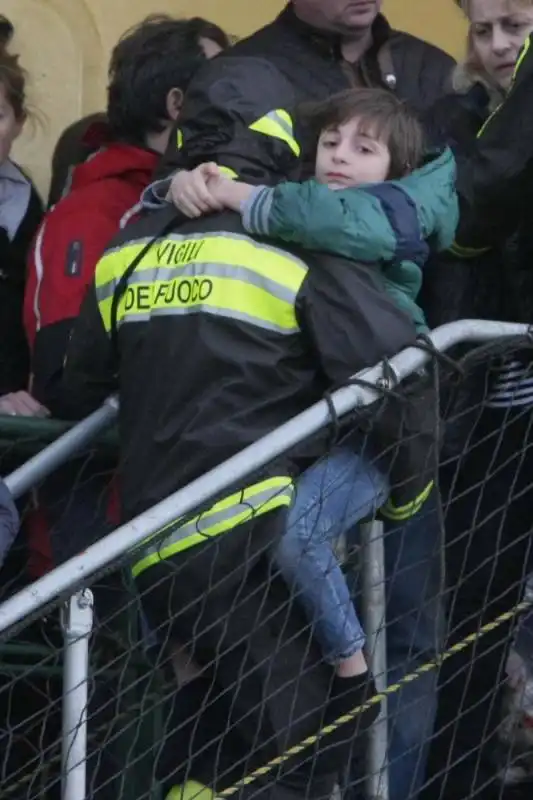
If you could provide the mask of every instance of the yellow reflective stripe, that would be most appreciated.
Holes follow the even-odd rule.
[[[199,266],[194,264],[185,265],[177,270],[171,267],[155,267],[151,269],[145,269],[138,273],[134,272],[128,279],[128,287],[134,287],[141,284],[150,286],[150,307],[163,299],[163,292],[165,296],[164,305],[169,301],[169,293],[178,289],[184,279],[191,278],[196,284],[198,293],[201,300],[204,292],[199,291],[199,284],[213,278],[226,278],[252,284],[269,292],[276,297],[289,303],[294,303],[296,294],[293,290],[247,267],[232,265],[204,263]],[[99,301],[103,301],[112,297],[115,290],[115,282],[110,282],[96,287],[96,294]],[[143,290],[145,310],[148,310],[148,302],[145,289]],[[181,297],[181,302],[187,302],[191,297]],[[188,291],[188,284],[184,284],[184,292]]]
[[[459,256],[463,258],[474,258],[487,252],[492,248],[488,247],[483,247],[477,248],[467,247],[460,245],[456,242],[454,242],[449,249],[449,252],[455,255]]]
[[[216,800],[216,795],[211,789],[193,780],[189,780],[183,785],[173,787],[166,797],[166,800]]]
[[[165,539],[150,547],[142,558],[132,565],[132,573],[135,578],[150,567],[177,554],[229,531],[238,525],[245,523],[270,511],[291,504],[294,488],[292,480],[288,477],[277,477],[267,479],[223,499],[201,514],[181,526],[178,519],[149,538],[160,537],[167,529],[170,533]]]
[[[307,266],[302,260],[276,247],[257,242],[247,236],[225,232],[188,235],[190,236],[170,235],[161,240],[145,254],[135,269],[135,273],[161,266],[179,269],[186,265],[212,263],[243,266],[294,291],[298,292],[307,273]],[[130,242],[106,253],[96,267],[95,282],[98,288],[111,281],[118,281],[134,258],[142,251],[148,239]]]
[[[150,309],[147,298],[158,298],[159,305],[155,304],[154,309],[182,309],[193,305],[197,307],[207,299],[207,293],[199,291],[197,281],[217,279],[217,286],[213,284],[208,294],[212,296],[207,306],[243,319],[243,315],[261,319],[269,326],[289,333],[298,329],[295,310],[295,300],[307,272],[307,267],[300,259],[272,246],[259,243],[243,235],[219,233],[188,236],[170,235],[146,251],[127,284],[156,284],[156,289],[136,289],[137,300],[128,308],[124,294],[117,310],[117,320],[124,318],[129,313],[149,313]],[[98,263],[95,275],[95,286],[100,313],[106,330],[111,329],[111,312],[113,295],[121,276],[146,245],[147,238],[109,250]],[[165,295],[158,293],[157,282],[164,283]]]
[[[115,275],[119,276],[124,273],[127,268],[129,255],[128,248],[116,250],[111,250],[102,257],[97,264],[94,279],[94,283],[98,306],[105,330],[109,333],[111,329],[111,314],[113,294],[118,283],[119,277],[115,278]],[[138,245],[136,248],[138,253],[144,245]]]
[[[486,128],[501,107],[502,103],[501,102],[487,118],[484,122],[480,128],[477,133],[477,138],[480,138],[483,134]]]
[[[138,283],[128,286],[124,298],[117,310],[117,324],[146,321],[153,316],[172,316],[201,313],[209,313],[250,323],[281,333],[291,334],[299,331],[294,302],[281,299],[271,291],[238,279],[214,277],[196,278],[177,278],[170,282]],[[110,314],[112,297],[99,303],[102,319]]]
[[[238,173],[234,170],[228,167],[222,165],[218,165],[218,168],[221,173],[227,177],[232,179],[234,180],[238,178]]]
[[[421,508],[429,496],[434,486],[434,481],[431,481],[421,493],[412,501],[402,506],[395,506],[389,498],[388,502],[379,510],[382,515],[393,521],[404,521],[415,515]]]
[[[531,42],[531,36],[528,36],[523,46],[520,54],[515,65],[513,73],[513,82],[515,79],[518,71],[529,50]]]
[[[279,139],[287,143],[294,154],[299,158],[301,149],[294,135],[292,120],[289,114],[284,109],[278,109],[270,112],[249,126],[250,130],[264,134],[264,135]]]
[[[183,134],[181,130],[182,129],[178,129],[176,133],[176,146],[178,150],[182,149],[183,145]]]
[[[529,36],[524,44],[514,69],[510,88],[509,89],[509,93],[512,89],[512,86],[517,76],[517,73],[530,47],[531,41],[531,37]],[[484,132],[486,128],[505,102],[505,100],[498,105],[485,121],[477,133],[477,137],[480,137]]]

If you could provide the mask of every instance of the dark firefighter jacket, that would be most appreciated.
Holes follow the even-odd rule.
[[[120,488],[125,519],[141,512],[274,429],[362,367],[370,365],[414,342],[415,326],[375,281],[376,272],[341,258],[300,254],[245,234],[238,215],[227,213],[181,224],[172,208],[138,221],[114,241],[96,267],[95,279],[73,331],[63,376],[64,398],[79,416],[97,406],[109,392],[119,388],[121,440]],[[295,455],[278,459],[196,512],[199,516],[179,520],[161,533],[165,539],[145,542],[132,563],[137,586],[147,601],[164,573],[172,573],[168,586],[180,585],[187,599],[175,603],[166,590],[154,616],[156,625],[176,621],[177,640],[189,644],[206,614],[227,632],[205,648],[202,664],[215,658],[214,678],[224,693],[232,684],[231,705],[243,718],[237,724],[245,752],[250,745],[272,758],[319,729],[323,716],[338,704],[330,704],[332,670],[310,644],[310,626],[295,610],[288,587],[273,577],[269,552],[251,562],[246,524],[269,535],[269,551],[285,530],[285,512],[293,492],[292,479],[303,466]],[[216,65],[217,77],[191,89],[197,105],[181,116],[182,143],[189,167],[208,155],[238,176],[254,173],[257,183],[287,175],[299,148],[292,131],[293,92],[268,61],[224,59]],[[234,590],[212,595],[211,566],[195,567],[203,553],[209,563],[227,563],[241,572],[247,605],[240,614]],[[213,726],[202,695],[187,714]],[[218,655],[226,646],[238,655],[223,675]],[[334,768],[337,772],[351,742],[345,739]],[[183,566],[185,579],[175,582],[172,576]],[[192,547],[216,536],[213,546]],[[188,604],[194,607],[186,623],[182,618]],[[234,646],[244,634],[246,644]]]
[[[131,518],[252,443],[321,398],[325,390],[347,381],[353,374],[414,343],[415,326],[378,284],[375,271],[338,257],[307,253],[302,257],[246,235],[238,217],[230,212],[183,224],[157,242],[136,266],[116,312],[120,370],[111,337],[113,298],[122,275],[152,235],[160,229],[166,215],[171,224],[175,210],[165,210],[135,224],[116,241],[97,265],[95,280],[77,322],[67,356],[62,393],[77,416],[90,412],[117,388],[116,375],[118,370],[121,402],[121,491],[126,517]],[[300,465],[283,459],[259,477],[281,478],[288,486]],[[428,480],[421,473],[409,488],[419,487],[410,501],[424,493]],[[403,492],[393,507],[406,505]],[[57,409],[64,416],[70,412],[64,405]]]

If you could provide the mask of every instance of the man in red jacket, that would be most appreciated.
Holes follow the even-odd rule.
[[[193,75],[208,56],[204,43],[199,34],[196,20],[178,20],[158,15],[148,19],[126,33],[113,50],[109,70],[107,124],[100,122],[85,134],[97,139],[100,147],[95,154],[73,171],[69,193],[45,217],[29,259],[24,322],[32,353],[33,394],[38,400],[61,370],[72,321],[77,316],[86,288],[92,280],[95,266],[109,240],[135,215],[141,192],[149,182],[157,161],[166,148],[170,130],[179,113],[183,96]]]
[[[141,192],[150,181],[155,165],[166,147],[170,130],[180,111],[183,95],[196,71],[208,57],[216,54],[211,41],[206,42],[198,19],[179,20],[160,15],[148,19],[126,32],[114,49],[110,60],[107,110],[105,117],[96,119],[84,135],[87,146],[94,154],[72,171],[69,191],[45,216],[29,258],[24,310],[24,324],[32,355],[32,396],[20,391],[0,399],[0,413],[44,416],[48,411],[38,403],[60,376],[72,323],[77,316],[87,287],[92,281],[96,264],[109,241],[135,214]],[[100,468],[86,466],[72,486],[72,473],[61,469],[39,491],[39,509],[28,522],[31,554],[38,554],[39,572],[65,560],[105,534],[110,528],[107,499],[109,480]]]

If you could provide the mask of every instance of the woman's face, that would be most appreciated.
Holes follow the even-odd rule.
[[[4,86],[0,85],[0,165],[4,163],[9,157],[13,142],[20,135],[23,125],[24,120],[17,120],[14,110],[7,97]]]
[[[525,3],[518,0],[470,0],[468,7],[472,45],[474,54],[491,79],[503,89],[509,88],[519,52],[527,37],[533,30],[533,3]]]

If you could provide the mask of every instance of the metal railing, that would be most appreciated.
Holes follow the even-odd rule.
[[[339,419],[355,409],[370,405],[381,396],[379,388],[395,385],[424,366],[432,358],[429,352],[412,346],[388,360],[386,371],[381,363],[359,374],[365,385],[349,385],[333,392],[330,403],[318,402],[277,429],[167,498],[22,590],[0,605],[0,633],[4,639],[14,630],[43,613],[52,605],[70,596],[63,611],[64,662],[62,800],[84,800],[86,792],[87,718],[89,654],[89,639],[92,628],[92,595],[88,587],[95,576],[142,545],[145,540],[175,520],[190,513],[306,439],[330,423],[332,408]],[[7,477],[5,481],[14,497],[19,497],[39,483],[98,436],[116,420],[119,402],[111,398],[104,406],[82,422],[71,428]],[[386,681],[384,560],[382,532],[379,523],[363,526],[362,547],[364,565],[364,618],[369,647],[370,667],[379,680]],[[435,349],[444,352],[457,344],[486,342],[508,337],[528,336],[528,325],[466,319],[434,330],[430,338]],[[368,800],[388,800],[386,706],[370,735],[367,788]]]

